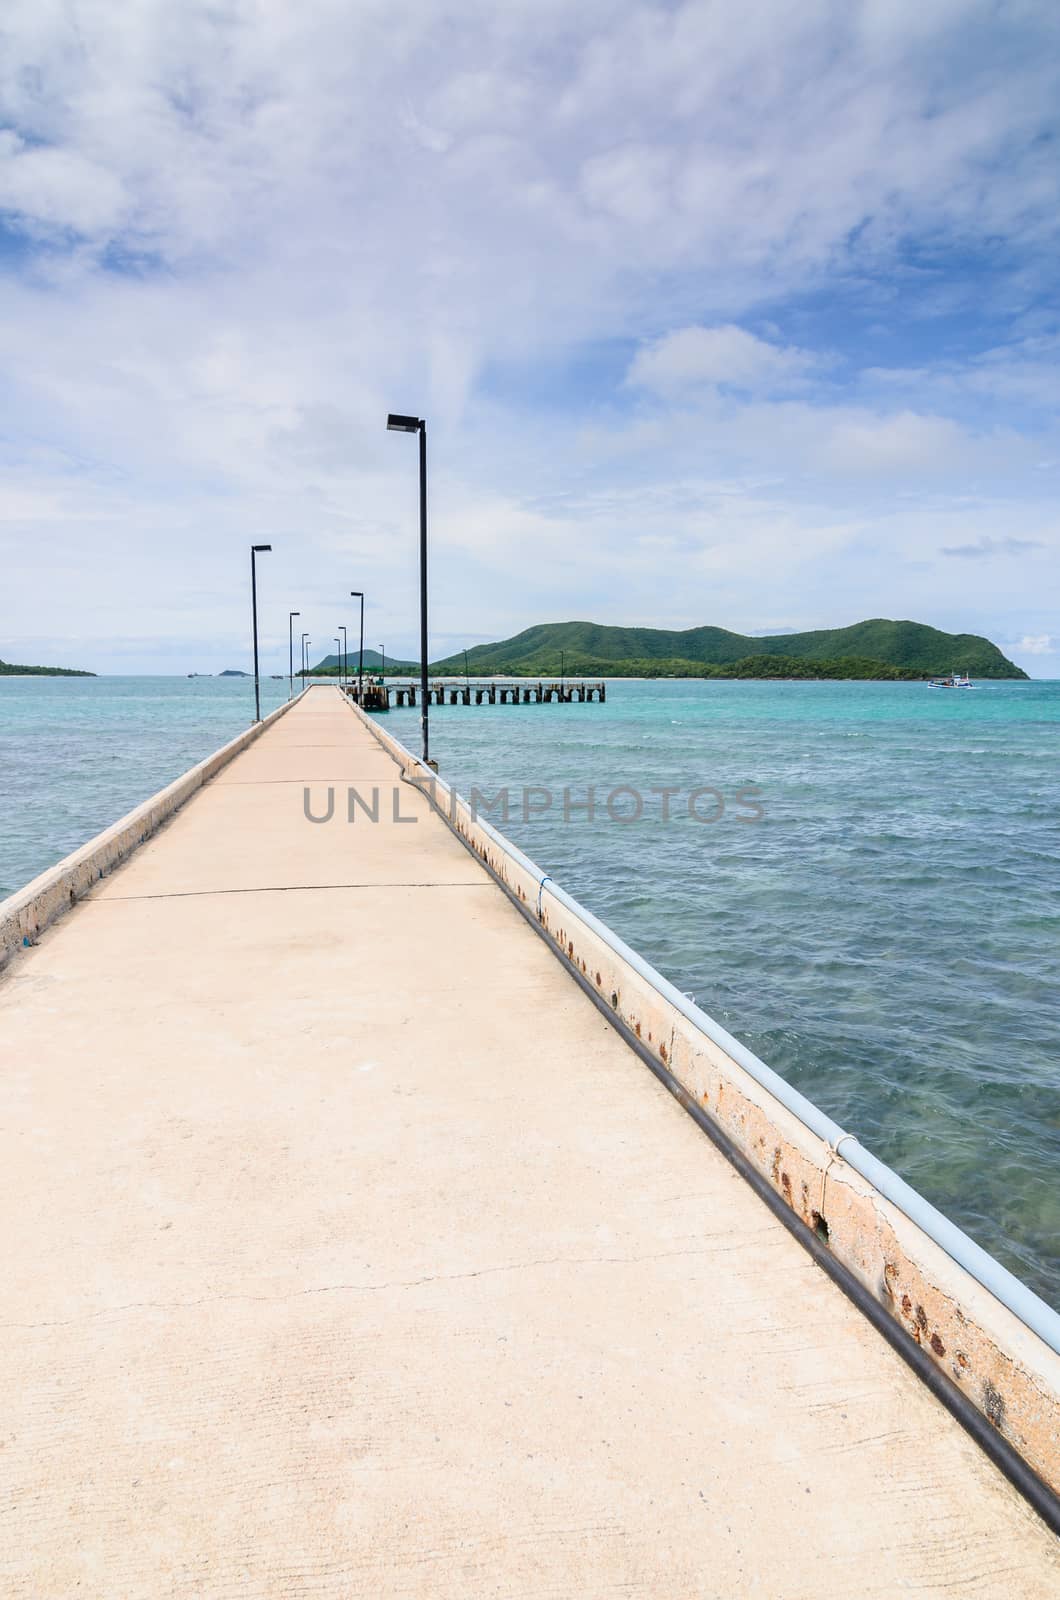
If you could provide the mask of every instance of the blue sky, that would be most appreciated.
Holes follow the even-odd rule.
[[[98,0],[8,0],[0,51],[0,558],[0,656],[123,671],[213,670],[247,663],[247,545],[271,540],[260,580],[268,666],[285,660],[287,610],[297,608],[323,652],[365,588],[367,642],[414,654],[417,596],[415,449],[383,428],[388,409],[422,412],[431,421],[432,653],[567,617],[674,627],[713,623],[744,631],[838,625],[879,614],[988,634],[1034,676],[1060,676],[1060,307],[1058,303],[1060,12],[1047,3],[897,0],[666,4],[505,0],[505,5],[321,0],[110,5]]]

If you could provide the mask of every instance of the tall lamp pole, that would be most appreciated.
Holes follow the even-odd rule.
[[[289,612],[289,699],[293,697],[293,618],[300,617],[300,613],[296,611]]]
[[[351,591],[351,596],[360,598],[360,635],[358,669],[358,691],[357,704],[363,708],[363,644],[364,622],[364,594],[359,591]]]
[[[345,687],[348,671],[348,654],[347,629],[345,625],[339,625],[339,630],[342,635],[342,686]]]
[[[309,641],[309,636],[307,632],[302,632],[302,667],[301,672],[303,689],[305,686],[305,679],[308,668],[308,656],[307,645]]]
[[[336,670],[338,674],[341,670],[341,647],[342,641],[337,635],[333,638],[337,648],[336,655]]]
[[[272,548],[271,544],[251,545],[252,601],[253,643],[256,721],[261,721],[258,637],[256,587],[256,554],[264,552],[271,552]]]
[[[425,765],[429,765],[428,676],[427,547],[427,476],[426,419],[390,413],[387,423],[387,430],[419,434],[420,539],[420,679],[422,758]]]

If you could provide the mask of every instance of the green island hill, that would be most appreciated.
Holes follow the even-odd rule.
[[[87,677],[97,675],[89,671],[56,667],[15,664],[0,660],[0,675],[16,676]]]
[[[306,676],[318,676],[337,675],[341,670],[340,658],[334,654],[328,654],[316,665],[308,669]],[[420,671],[417,663],[392,658],[388,655],[385,660],[385,666],[388,676],[392,671],[395,675]],[[376,673],[384,666],[383,655],[374,649],[365,648],[363,655],[363,671]],[[359,660],[359,653],[356,646],[351,646],[346,659],[346,669],[349,674],[357,674]],[[301,676],[300,668],[294,676]]]
[[[972,634],[951,634],[917,622],[870,619],[844,628],[750,637],[709,626],[680,631],[574,622],[535,625],[504,641],[467,648],[466,668],[472,675],[535,677],[553,676],[743,678],[801,678],[917,680],[957,671],[982,679],[1027,679],[1027,675],[986,638]],[[464,675],[464,651],[430,663],[432,675]],[[387,674],[402,675],[417,673],[418,664],[386,659]],[[365,670],[377,670],[379,655],[365,650]],[[336,671],[336,657],[328,656],[314,672]]]

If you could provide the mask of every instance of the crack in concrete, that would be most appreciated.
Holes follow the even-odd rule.
[[[389,1280],[377,1283],[341,1283],[302,1288],[275,1295],[257,1295],[242,1293],[204,1296],[194,1300],[166,1302],[133,1302],[111,1307],[104,1307],[77,1318],[29,1323],[9,1322],[0,1324],[0,1329],[29,1331],[71,1326],[142,1310],[184,1310],[224,1303],[254,1303],[277,1304],[298,1298],[337,1293],[374,1293],[415,1288],[436,1283],[463,1281],[487,1276],[554,1266],[635,1265],[674,1258],[732,1253],[745,1248],[741,1242],[726,1246],[710,1246],[629,1256],[550,1257],[484,1267],[463,1272],[434,1274],[411,1279]]]
[[[370,882],[354,883],[274,885],[185,891],[160,892],[135,895],[108,895],[104,897],[85,896],[85,903],[92,899],[98,905],[139,901],[252,894],[372,889],[416,889],[490,887],[488,881],[468,880],[438,881],[421,881],[398,880],[384,883]]]

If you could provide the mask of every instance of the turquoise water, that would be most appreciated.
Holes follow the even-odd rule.
[[[972,691],[934,691],[920,684],[698,682],[613,683],[606,705],[431,708],[431,752],[460,791],[510,789],[509,837],[674,982],[1055,1305],[1060,1300],[1060,683],[987,684]],[[627,824],[610,821],[602,802],[617,784],[645,791],[643,819]],[[716,824],[689,820],[686,792],[705,784],[719,789],[727,806]],[[551,788],[552,810],[524,821],[523,786]],[[748,783],[760,787],[761,822],[743,821],[734,794]],[[402,710],[386,719],[390,730],[418,749],[418,713]],[[650,785],[678,787],[667,823]],[[597,820],[576,807],[591,783],[597,789]],[[717,813],[717,799],[699,797],[701,815]],[[636,801],[626,795],[613,808],[633,812]],[[563,819],[563,787],[570,789],[569,822]]]
[[[0,898],[10,894],[247,727],[254,719],[253,679],[145,677],[23,678],[0,676],[0,771],[2,775],[3,817],[0,833]],[[288,682],[268,679],[260,684],[263,714],[288,696]]]
[[[1060,985],[1060,683],[988,684],[968,693],[897,684],[628,682],[611,684],[606,705],[431,708],[432,752],[461,791],[509,789],[508,835],[715,1017],[889,1163],[1053,1304],[1060,1304],[1060,1042],[1056,1008]],[[243,680],[0,680],[0,757],[5,805],[0,850],[0,895],[17,887],[243,728],[252,717],[253,687]],[[643,817],[629,824],[609,819],[605,797],[620,784],[644,795]],[[716,823],[689,818],[687,792],[706,786],[720,790],[725,810]],[[419,712],[394,711],[386,726],[416,748]],[[552,791],[549,811],[523,819],[523,786]],[[764,815],[754,822],[735,792],[755,784]],[[263,683],[263,709],[286,697],[287,683]],[[652,786],[675,788],[667,822]],[[718,812],[718,799],[703,793],[696,802],[703,817]],[[590,822],[583,807],[592,784],[598,815]],[[635,809],[629,794],[614,799],[616,813]]]

